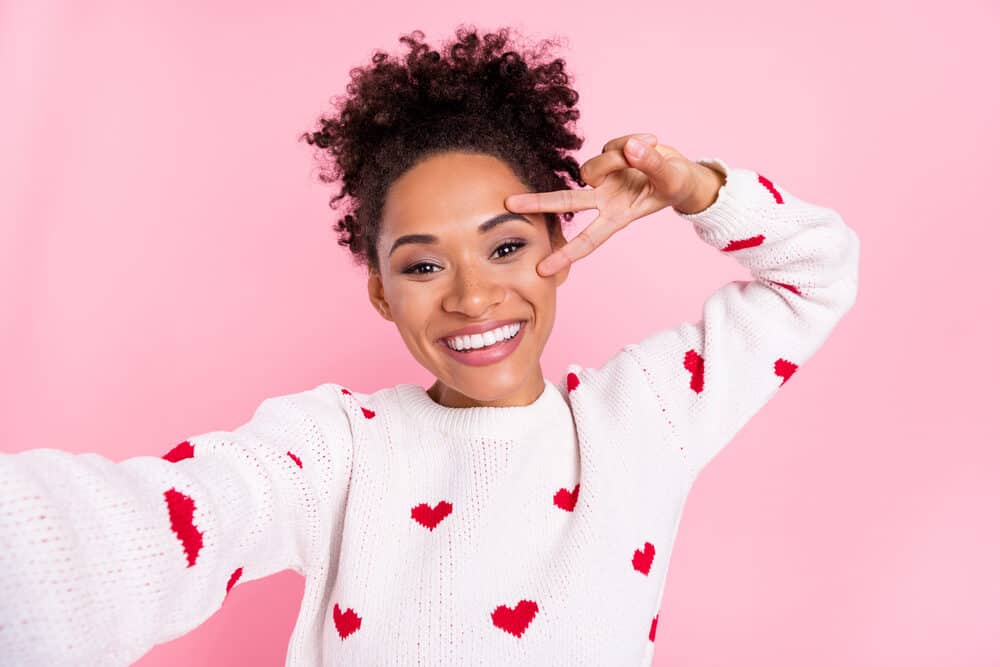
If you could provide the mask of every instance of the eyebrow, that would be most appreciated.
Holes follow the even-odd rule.
[[[480,234],[484,234],[498,225],[513,220],[520,220],[530,225],[534,224],[531,220],[520,214],[509,212],[505,212],[494,216],[479,225],[478,230]],[[440,240],[437,236],[430,234],[411,234],[401,236],[394,241],[389,252],[389,257],[399,247],[406,244],[434,244]]]

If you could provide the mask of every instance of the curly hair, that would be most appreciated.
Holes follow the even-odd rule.
[[[578,162],[565,151],[580,149],[584,138],[574,133],[579,94],[568,85],[571,81],[562,58],[548,59],[547,49],[556,42],[547,39],[534,46],[517,48],[510,39],[511,27],[479,36],[475,27],[459,26],[454,39],[446,42],[439,53],[422,41],[426,35],[418,29],[398,39],[411,48],[403,57],[393,59],[384,51],[376,50],[368,68],[352,67],[346,96],[337,96],[334,116],[319,118],[317,131],[303,133],[298,139],[324,150],[315,152],[323,166],[319,179],[328,184],[342,178],[342,190],[330,199],[329,208],[336,210],[338,201],[348,196],[349,207],[333,228],[341,234],[338,243],[349,248],[355,264],[379,273],[377,246],[385,197],[392,183],[418,161],[434,154],[455,150],[491,155],[505,161],[516,175],[532,192],[565,189],[571,181],[584,187]],[[574,212],[543,213],[551,239],[563,236],[558,216],[571,221]]]

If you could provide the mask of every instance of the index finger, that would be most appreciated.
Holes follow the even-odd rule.
[[[576,190],[569,189],[556,191],[512,194],[505,198],[505,207],[512,212],[532,213],[543,212],[579,211],[597,208],[597,202],[594,190],[589,188]]]

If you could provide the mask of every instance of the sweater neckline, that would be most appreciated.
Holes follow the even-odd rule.
[[[405,412],[416,421],[450,434],[496,438],[516,438],[528,431],[538,431],[553,422],[552,416],[561,408],[566,410],[566,400],[557,386],[547,379],[543,378],[545,385],[542,392],[532,403],[522,406],[492,406],[448,407],[435,402],[421,385],[409,383],[396,385],[397,396]]]

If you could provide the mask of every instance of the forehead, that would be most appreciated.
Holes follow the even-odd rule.
[[[394,182],[387,193],[383,214],[384,233],[404,233],[410,225],[426,225],[431,222],[462,222],[477,221],[489,215],[504,211],[504,200],[507,195],[528,190],[504,161],[490,155],[459,152],[449,152],[431,156],[417,163]]]

